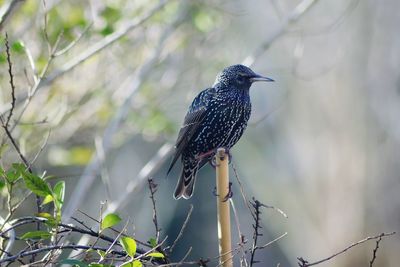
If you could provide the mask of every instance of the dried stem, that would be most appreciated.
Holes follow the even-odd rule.
[[[152,220],[155,227],[156,237],[156,242],[158,245],[159,240],[161,228],[160,230],[158,223],[156,205],[155,194],[157,190],[157,186],[158,186],[153,180],[152,178],[148,178],[148,185],[150,193],[150,198],[152,203],[152,207],[153,213]]]
[[[357,242],[353,243],[342,250],[330,256],[318,261],[310,263],[308,261],[301,257],[298,258],[299,262],[298,263],[299,267],[307,267],[317,265],[324,262],[328,261],[337,256],[346,252],[350,249],[363,243],[373,239],[381,239],[384,237],[390,236],[396,234],[396,232],[392,232],[390,233],[382,233],[378,235],[370,237],[367,237]],[[374,253],[376,259],[376,250]],[[374,262],[371,259],[372,263]]]

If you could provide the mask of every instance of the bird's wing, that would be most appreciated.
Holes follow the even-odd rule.
[[[201,92],[193,101],[189,109],[189,111],[186,115],[182,126],[179,132],[177,140],[175,146],[175,154],[173,159],[167,172],[167,176],[171,170],[174,165],[192,138],[194,134],[205,117],[207,110],[206,106],[208,105],[206,103],[211,94],[212,87]]]

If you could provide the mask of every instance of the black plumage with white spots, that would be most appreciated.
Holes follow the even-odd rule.
[[[242,65],[234,65],[224,69],[217,77],[214,85],[210,88],[204,90],[197,95],[190,106],[178,135],[175,146],[176,150],[168,172],[169,173],[176,162],[180,157],[183,165],[182,172],[175,190],[174,198],[178,199],[182,197],[186,199],[192,197],[195,182],[198,170],[206,164],[212,156],[209,152],[221,147],[229,149],[237,143],[246,128],[251,112],[251,104],[249,90],[253,82],[258,81],[274,81],[271,79],[257,74],[247,67]]]

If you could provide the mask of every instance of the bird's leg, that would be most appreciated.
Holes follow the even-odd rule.
[[[215,156],[217,152],[217,149],[213,149],[204,153],[200,153],[200,154],[196,156],[196,160],[201,160],[208,159],[209,162],[212,167],[214,167],[214,169],[218,166],[216,162]],[[228,156],[229,164],[231,163],[232,156],[228,147],[224,147],[225,151],[225,152]]]
[[[200,160],[208,159],[209,162],[211,166],[215,168],[217,165],[215,161],[215,157],[214,156],[216,153],[216,149],[214,149],[204,153],[200,153],[200,154],[196,156],[196,160],[202,161]]]

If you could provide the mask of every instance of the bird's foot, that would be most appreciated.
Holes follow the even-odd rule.
[[[231,198],[232,198],[233,194],[232,187],[232,182],[229,182],[228,192],[224,198],[223,198],[222,202],[226,202],[227,201]],[[212,192],[214,196],[218,197],[219,195],[217,193],[217,189],[215,186]]]
[[[202,153],[196,156],[196,160],[201,160],[208,159],[209,162],[212,167],[216,168],[218,165],[217,166],[215,155],[217,154],[217,150],[219,149],[214,149],[203,153]],[[229,164],[231,163],[232,156],[230,152],[229,148],[225,147],[225,152],[228,156]]]
[[[226,202],[227,201],[231,198],[232,198],[233,194],[232,187],[232,182],[229,182],[228,192],[227,194],[222,201],[222,202]]]

